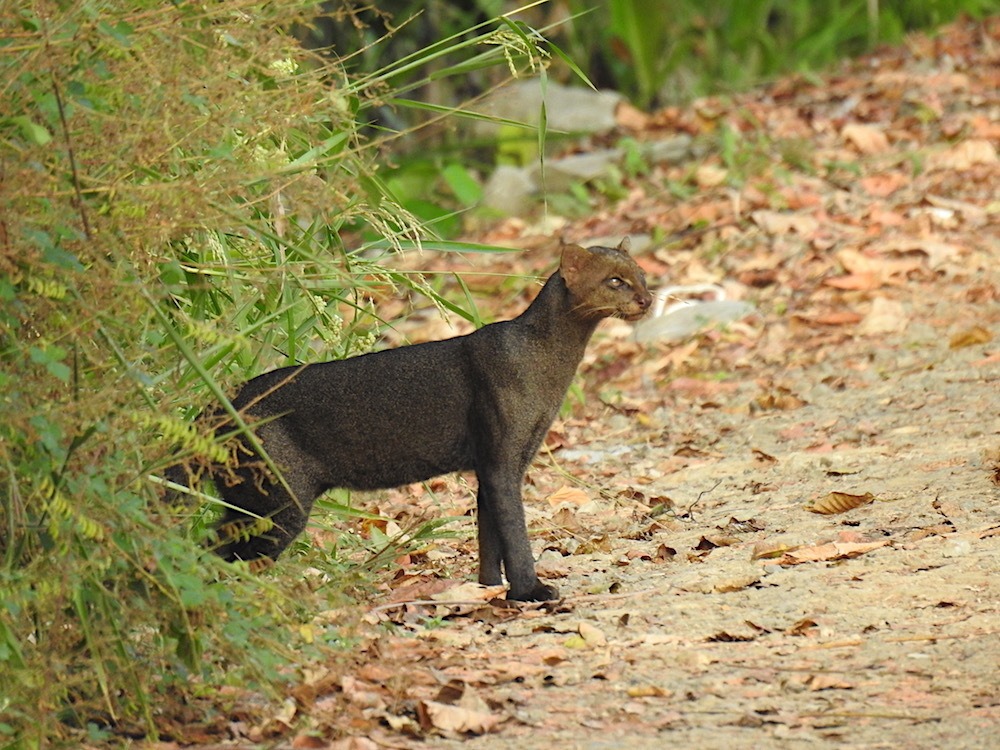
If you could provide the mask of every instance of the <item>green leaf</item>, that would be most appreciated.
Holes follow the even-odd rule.
[[[50,374],[64,382],[68,382],[72,373],[71,369],[60,361],[66,358],[68,352],[61,347],[54,345],[50,345],[43,349],[39,347],[30,347],[29,354],[31,360],[37,364],[43,365]]]
[[[348,137],[347,133],[337,133],[322,142],[316,146],[308,150],[286,166],[283,171],[289,172],[293,172],[303,168],[313,166],[319,161],[321,157],[337,153],[345,143]]]
[[[133,43],[131,37],[134,32],[133,27],[124,21],[119,21],[117,24],[113,25],[105,21],[99,21],[97,27],[100,32],[110,37],[123,46],[128,47]]]
[[[461,241],[433,240],[425,240],[420,243],[419,248],[426,251],[476,253],[504,253],[523,252],[517,248],[510,248],[484,244]],[[364,249],[391,249],[390,244],[386,241],[375,241],[365,245]],[[417,243],[411,241],[401,240],[398,245],[404,250],[413,250],[418,249]]]
[[[46,370],[52,375],[63,382],[69,382],[72,374],[71,369],[66,365],[60,362],[51,361],[46,364]]]
[[[52,140],[52,136],[45,127],[33,121],[26,116],[13,117],[11,121],[18,125],[23,136],[31,143],[38,146],[45,146]]]
[[[456,162],[446,165],[442,171],[442,176],[456,197],[463,205],[470,207],[479,203],[482,199],[483,191],[479,183],[463,165]]]

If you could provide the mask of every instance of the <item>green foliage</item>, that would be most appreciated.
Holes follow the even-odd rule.
[[[411,530],[406,539],[378,539],[377,549],[356,550],[340,544],[323,560],[334,579],[318,597],[301,579],[248,576],[241,567],[222,564],[198,545],[214,512],[212,505],[175,508],[161,502],[160,485],[148,480],[177,452],[217,460],[223,456],[213,439],[188,423],[206,401],[223,396],[231,385],[274,365],[354,354],[372,347],[382,324],[372,313],[372,296],[417,289],[441,306],[475,320],[476,312],[439,296],[421,277],[394,269],[394,254],[423,242],[429,233],[419,218],[400,204],[375,167],[379,145],[363,135],[371,108],[400,96],[392,80],[432,59],[472,52],[463,39],[434,47],[360,78],[348,76],[337,60],[305,51],[288,30],[317,11],[313,3],[242,1],[209,4],[83,0],[73,3],[15,0],[0,7],[0,627],[0,744],[27,747],[101,740],[107,731],[156,734],[158,719],[224,683],[268,694],[290,676],[287,659],[326,658],[346,641],[341,627],[314,624],[311,618],[357,580],[357,557],[371,570],[396,556],[391,552],[437,531],[433,522]],[[467,64],[534,64],[530,47],[503,44],[476,51]],[[444,184],[463,205],[476,200],[476,185],[453,167],[443,172]],[[482,250],[428,241],[426,248]]]
[[[748,86],[783,72],[816,70],[846,56],[859,54],[879,43],[898,41],[908,30],[937,26],[964,13],[977,18],[1000,10],[996,0],[838,0],[832,3],[815,0],[725,0],[711,4],[697,0],[613,0],[604,4],[583,0],[572,0],[569,4],[574,14],[569,31],[568,50],[575,60],[590,59],[590,69],[601,84],[627,93],[642,107]]]

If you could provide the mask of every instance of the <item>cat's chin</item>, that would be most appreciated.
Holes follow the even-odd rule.
[[[617,317],[629,322],[636,322],[640,320],[645,317],[647,310],[644,309],[634,313],[629,313],[624,311],[619,313]]]

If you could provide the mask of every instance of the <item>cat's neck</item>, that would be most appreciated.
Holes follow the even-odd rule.
[[[529,307],[516,319],[521,323],[549,341],[553,347],[581,348],[586,346],[599,321],[599,317],[583,315],[579,310],[574,309],[574,302],[563,278],[557,270],[547,281]]]

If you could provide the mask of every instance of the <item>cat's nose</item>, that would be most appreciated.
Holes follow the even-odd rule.
[[[644,310],[648,309],[650,307],[652,300],[651,294],[645,293],[647,294],[637,295],[636,300],[637,304]]]

